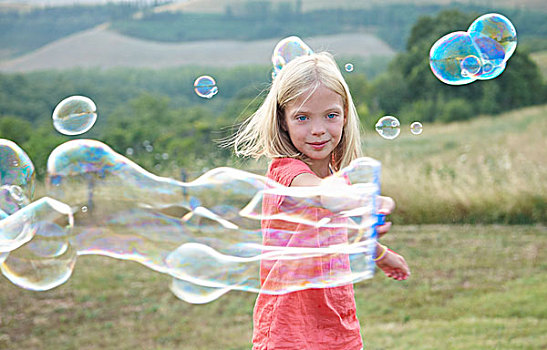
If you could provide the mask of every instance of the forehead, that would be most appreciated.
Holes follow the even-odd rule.
[[[343,111],[344,107],[344,100],[342,96],[321,84],[316,87],[312,87],[303,92],[299,97],[287,104],[286,110],[290,113],[299,111],[316,112],[314,111],[320,112],[333,109],[338,109]]]

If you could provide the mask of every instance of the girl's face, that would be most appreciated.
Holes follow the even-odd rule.
[[[331,158],[331,154],[341,140],[343,128],[346,121],[343,99],[340,95],[327,88],[321,84],[310,97],[305,93],[297,99],[289,103],[285,109],[285,115],[284,126],[294,146],[303,154],[310,159],[311,165],[311,169],[318,174],[328,171],[328,165]]]

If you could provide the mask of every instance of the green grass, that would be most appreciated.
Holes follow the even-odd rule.
[[[526,226],[433,225],[429,226],[395,226],[383,241],[405,256],[412,270],[412,278],[403,282],[388,280],[379,272],[373,279],[356,284],[356,299],[365,341],[369,350],[390,349],[418,350],[431,349],[543,349],[547,347],[547,289],[546,228],[542,226]],[[232,292],[209,304],[191,305],[177,299],[168,289],[169,279],[138,264],[97,256],[81,256],[78,261],[73,276],[66,284],[47,292],[34,292],[20,289],[2,277],[0,283],[0,348],[19,349],[249,349],[252,329],[252,310],[256,294],[241,292]]]

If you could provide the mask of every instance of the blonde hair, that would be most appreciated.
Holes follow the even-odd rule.
[[[321,52],[296,58],[288,63],[276,76],[264,101],[257,111],[241,124],[238,131],[231,141],[237,156],[278,158],[285,157],[296,158],[306,162],[306,157],[297,150],[292,143],[287,132],[282,127],[285,109],[289,103],[309,91],[309,97],[320,84],[340,95],[343,99],[346,122],[344,126],[341,139],[333,153],[333,160],[331,164],[336,171],[348,165],[353,160],[361,156],[360,125],[359,118],[348,87],[332,55],[326,52]]]

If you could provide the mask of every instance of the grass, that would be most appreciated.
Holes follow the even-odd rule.
[[[379,273],[372,279],[355,285],[359,316],[368,350],[391,349],[543,349],[547,347],[547,290],[546,227],[537,226],[426,225],[422,226],[395,226],[385,238],[385,243],[405,256],[412,270],[412,277],[403,283],[389,280]],[[0,348],[25,349],[249,349],[252,329],[252,310],[256,294],[241,292],[232,292],[209,304],[191,305],[177,299],[168,289],[169,279],[138,264],[99,256],[81,256],[77,264],[73,276],[66,284],[47,292],[34,292],[20,289],[2,277],[0,283]]]
[[[365,154],[382,161],[382,192],[394,198],[398,205],[393,219],[399,223],[504,223],[517,224],[539,222],[546,223],[546,201],[547,187],[545,181],[547,170],[545,163],[547,156],[544,135],[547,128],[547,121],[544,117],[547,112],[547,106],[543,105],[506,113],[496,117],[479,117],[469,121],[449,124],[425,124],[423,133],[417,136],[411,134],[407,125],[401,125],[401,134],[396,140],[385,140],[372,131],[365,136]]]

